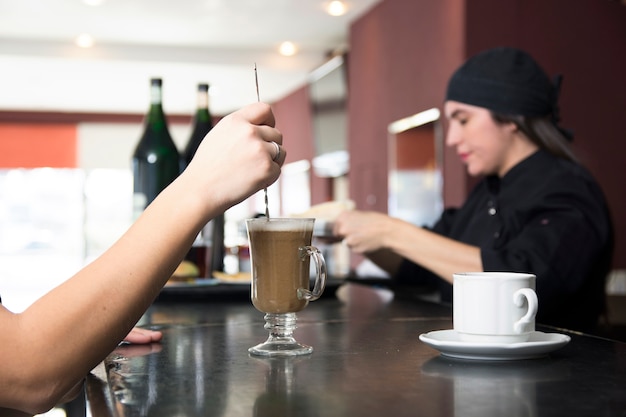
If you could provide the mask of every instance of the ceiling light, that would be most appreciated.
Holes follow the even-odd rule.
[[[79,35],[78,35],[75,40],[75,44],[80,47],[83,48],[91,48],[94,44],[94,40],[92,36],[88,34],[84,33]]]
[[[279,53],[284,56],[292,56],[296,54],[297,52],[297,48],[295,44],[291,42],[287,41],[284,41],[279,47]]]
[[[102,4],[106,0],[82,0],[84,4],[91,6],[98,6]]]
[[[336,1],[331,1],[327,6],[326,10],[329,15],[334,16],[340,16],[344,15],[347,11],[347,7],[345,3],[342,1],[334,0]]]

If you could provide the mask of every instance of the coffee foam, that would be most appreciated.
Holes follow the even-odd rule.
[[[296,219],[271,219],[258,219],[248,220],[247,223],[248,229],[254,231],[294,231],[313,230],[314,219],[304,219],[300,218]]]

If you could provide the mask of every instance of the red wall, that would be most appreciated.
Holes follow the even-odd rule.
[[[549,73],[561,72],[565,75],[560,103],[563,126],[575,129],[574,149],[603,187],[614,215],[617,238],[614,267],[626,268],[626,218],[620,214],[626,213],[626,199],[621,170],[626,143],[623,121],[626,102],[626,6],[617,1],[575,0],[385,0],[353,24],[350,31],[349,78],[349,147],[351,158],[351,193],[359,208],[386,212],[387,188],[386,126],[392,121],[432,107],[441,107],[446,83],[453,70],[469,56],[486,48],[503,45],[522,47],[534,55]],[[453,151],[447,150],[444,163],[444,196],[446,205],[459,205],[472,185]]]
[[[387,125],[393,121],[433,107],[441,107],[446,83],[450,74],[462,59],[463,19],[464,3],[460,0],[418,1],[389,0],[381,3],[355,23],[350,30],[349,101],[349,149],[351,157],[350,178],[351,192],[358,208],[387,212]],[[444,166],[444,195],[447,204],[460,204],[465,197],[466,179],[463,169],[455,154],[446,150]]]
[[[280,130],[283,135],[283,144],[287,151],[287,157],[285,163],[288,163],[304,159],[310,160],[314,154],[314,149],[313,132],[311,110],[308,87],[306,86],[299,89],[272,105],[272,109],[276,119],[276,127]]]
[[[76,126],[72,124],[34,124],[0,123],[0,168],[31,168],[40,167],[71,168],[76,167],[77,161]]]

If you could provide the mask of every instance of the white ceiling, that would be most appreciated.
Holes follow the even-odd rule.
[[[325,62],[327,53],[332,50],[346,48],[349,24],[381,0],[348,0],[348,13],[340,17],[331,17],[323,11],[329,0],[105,0],[100,6],[88,6],[81,0],[0,0],[0,110],[41,110],[95,112],[122,112],[143,113],[147,109],[149,78],[156,76],[164,78],[164,111],[174,114],[191,114],[195,105],[195,87],[198,82],[211,83],[211,107],[214,114],[224,114],[256,100],[253,67],[257,64],[261,99],[270,102],[280,99],[305,83],[310,72]],[[285,40],[295,42],[300,52],[292,57],[282,57],[277,52],[278,45]],[[95,39],[95,46],[87,50],[74,45],[74,40],[80,33],[90,33]]]

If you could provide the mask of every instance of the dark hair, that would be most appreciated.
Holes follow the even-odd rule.
[[[500,124],[509,123],[515,124],[519,130],[541,149],[545,150],[558,157],[575,162],[579,161],[571,149],[567,138],[555,124],[550,116],[542,117],[533,117],[518,115],[509,115],[499,114],[491,111],[491,115],[495,122]]]

